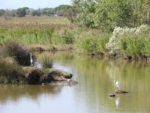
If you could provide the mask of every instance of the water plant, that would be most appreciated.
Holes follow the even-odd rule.
[[[43,68],[52,68],[53,64],[53,60],[51,59],[50,55],[45,53],[45,54],[40,55],[37,59],[41,64],[42,64]]]
[[[64,43],[67,44],[73,44],[75,39],[73,31],[69,30],[65,30],[62,35],[61,38],[62,38]]]

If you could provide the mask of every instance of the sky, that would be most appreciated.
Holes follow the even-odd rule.
[[[0,9],[16,9],[22,7],[27,7],[35,9],[42,8],[53,8],[63,4],[71,5],[71,0],[0,0]]]

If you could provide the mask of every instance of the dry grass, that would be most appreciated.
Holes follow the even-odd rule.
[[[56,17],[58,16],[54,17],[43,16],[41,17],[21,17],[23,18],[17,17],[11,17],[7,18],[3,17],[0,17],[0,25],[6,26],[7,25],[38,25],[36,24],[41,25],[71,25],[70,21],[66,18],[64,17]]]
[[[0,52],[1,53],[0,56],[5,57],[12,57],[21,65],[25,65],[26,66],[30,65],[30,52],[28,48],[24,45],[15,41],[9,41],[11,42],[7,42],[2,48],[0,48],[1,49]]]

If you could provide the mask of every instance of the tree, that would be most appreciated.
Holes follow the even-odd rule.
[[[1,9],[0,10],[0,16],[4,16],[5,12],[5,10]]]
[[[74,7],[72,7],[68,9],[64,12],[63,11],[63,16],[67,17],[73,24],[76,20],[76,17],[78,12],[78,8]]]
[[[32,10],[31,13],[32,16],[40,16],[41,14],[41,10],[39,9],[37,10]]]
[[[73,4],[74,2],[74,8],[75,6],[78,10],[77,18],[76,18],[77,20],[76,21],[80,26],[84,26],[90,28],[94,28],[96,27],[94,22],[96,10],[96,2],[93,0],[74,0]]]
[[[134,18],[134,10],[132,4],[133,2],[130,0],[112,0],[114,1],[110,0],[100,0],[96,5],[95,22],[96,26],[99,27],[104,30],[112,31],[116,26],[123,27],[125,26],[132,27],[133,23],[132,25],[132,18]]]
[[[89,28],[99,28],[103,30],[110,31],[112,31],[116,26],[121,27],[135,27],[145,23],[148,24],[150,23],[150,10],[149,5],[150,7],[150,1],[148,0],[73,0],[73,5],[77,7],[79,9],[79,13],[77,15],[77,23],[80,25],[85,26]]]
[[[21,8],[17,9],[16,14],[18,17],[23,17],[27,14],[27,10],[30,8],[25,7],[23,8]]]
[[[43,8],[45,9],[41,9],[41,15],[45,15],[49,16],[54,13],[53,10],[54,9],[48,8]]]

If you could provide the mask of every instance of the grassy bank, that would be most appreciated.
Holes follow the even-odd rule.
[[[63,82],[68,84],[72,76],[72,74],[60,70],[52,69],[51,70],[53,63],[48,54],[44,54],[38,58],[38,62],[35,61],[36,58],[35,57],[31,52],[28,47],[27,47],[19,42],[15,41],[10,41],[3,45],[0,49],[0,85],[1,83],[18,84],[48,84],[58,82],[64,81]]]
[[[66,18],[60,17],[25,17],[23,18],[0,18],[0,45],[4,45],[7,42],[11,40],[16,40],[23,43],[32,48],[32,50],[53,50],[51,51],[60,50],[70,50],[74,49],[79,52],[90,54],[116,56],[122,56],[128,59],[136,59],[145,58],[150,56],[150,30],[149,26],[142,26],[135,28],[116,28],[112,33],[104,32],[100,31],[102,30],[88,29],[80,28],[70,23]]]

